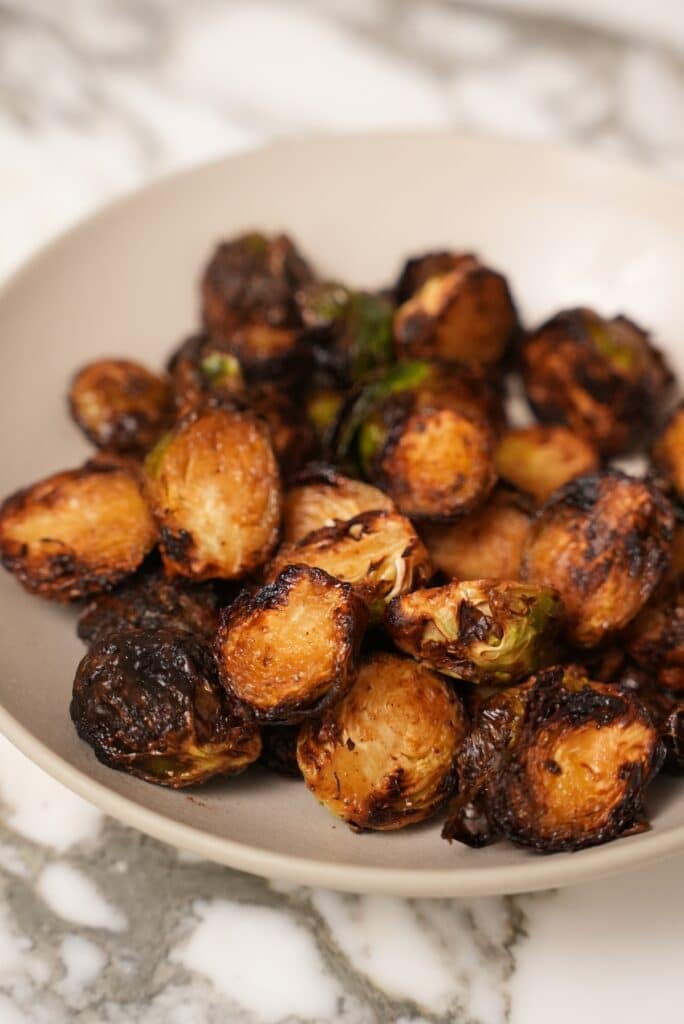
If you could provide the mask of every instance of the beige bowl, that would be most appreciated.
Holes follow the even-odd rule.
[[[131,355],[157,365],[197,320],[197,276],[211,247],[219,238],[253,226],[289,230],[325,272],[367,285],[391,280],[405,254],[439,246],[473,248],[508,274],[525,319],[532,323],[565,304],[591,304],[610,314],[624,310],[653,329],[680,373],[684,375],[684,189],[633,169],[558,148],[436,134],[322,139],[282,143],[165,180],[110,207],[47,248],[9,283],[0,299],[2,449],[0,483],[3,493],[82,460],[87,448],[66,415],[65,391],[70,374],[84,361],[102,355]],[[0,729],[45,770],[110,814],[165,841],[253,873],[358,892],[374,891],[415,896],[458,896],[540,889],[616,871],[684,848],[684,784],[662,778],[652,790],[653,831],[580,853],[540,857],[504,843],[479,852],[441,841],[438,823],[393,834],[356,835],[327,815],[302,785],[258,771],[190,793],[165,791],[104,768],[76,736],[67,713],[71,682],[83,650],[74,633],[74,612],[27,596],[4,572],[0,578]]]

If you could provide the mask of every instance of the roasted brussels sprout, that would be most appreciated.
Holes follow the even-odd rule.
[[[131,773],[149,782],[177,788],[205,781],[215,775],[236,775],[259,757],[262,742],[257,728],[249,722],[243,709],[219,685],[211,649],[185,631],[168,629],[151,630],[139,629],[108,635],[96,643],[82,660],[76,672],[70,714],[80,737],[92,747],[98,759],[110,767]]]
[[[590,442],[564,426],[556,425],[542,425],[508,431],[500,438],[495,452],[494,461],[497,474],[503,479],[531,496],[538,504],[542,504],[559,488],[576,477],[591,474],[599,469],[598,453]]]
[[[223,400],[244,395],[246,387],[241,365],[237,357],[226,349],[222,342],[205,334],[197,334],[185,340],[169,359],[167,366],[173,389],[177,413],[183,415],[198,406],[206,404],[209,399]]]
[[[250,709],[255,719],[264,722],[291,724],[318,712],[345,693],[353,681],[357,658],[368,616],[365,605],[354,593],[350,584],[341,582],[320,569],[305,565],[294,565],[287,568],[272,582],[253,594],[243,594],[222,613],[216,648],[220,677],[225,688]]]
[[[441,524],[425,524],[419,531],[437,569],[449,577],[468,580],[479,579],[517,580],[519,576],[522,552],[530,527],[531,516],[525,500],[519,495],[505,487],[498,487],[481,507],[453,523]]]
[[[656,486],[612,470],[599,475],[582,477],[572,481],[554,495],[533,523],[523,556],[522,579],[554,587],[559,592],[567,613],[566,627],[570,639],[582,647],[594,646],[626,626],[636,615],[651,595],[668,566],[674,522],[672,507]]]
[[[481,703],[473,727],[462,748],[458,761],[460,789],[453,802],[443,835],[473,846],[482,846],[502,836],[541,852],[576,850],[644,829],[643,792],[662,764],[663,750],[656,728],[645,705],[628,692],[615,686],[589,681],[579,667],[553,667],[521,685],[498,693]]]
[[[297,542],[313,531],[347,521],[364,511],[394,510],[393,502],[383,492],[369,484],[346,476],[331,467],[317,466],[302,473],[285,495],[283,513],[285,541]]]
[[[653,458],[658,468],[662,471],[680,499],[684,499],[684,403],[679,405],[672,415],[653,447]]]
[[[301,779],[301,773],[297,761],[297,744],[300,727],[299,724],[287,726],[263,726],[262,731],[262,750],[260,762],[270,770],[285,777]]]
[[[428,280],[441,276],[458,268],[463,260],[463,253],[445,251],[435,251],[408,258],[403,266],[394,288],[394,296],[397,304],[403,304],[421,288]]]
[[[150,448],[170,424],[172,408],[171,392],[168,380],[136,362],[118,359],[97,360],[85,366],[73,378],[69,393],[69,404],[73,418],[90,441],[98,447],[121,451],[144,451]]]
[[[448,676],[477,683],[508,684],[553,661],[556,653],[555,643],[563,611],[558,595],[551,588],[509,581],[477,580],[465,582],[453,581],[445,586],[421,590],[395,598],[388,606],[385,622],[395,644],[401,649]]]
[[[160,528],[162,556],[167,573],[199,580],[215,577],[240,578],[266,561],[277,543],[281,509],[281,491],[277,464],[264,424],[252,414],[229,408],[212,408],[188,413],[148,456],[145,466],[148,493]]]
[[[369,609],[372,619],[376,620],[382,615],[385,605],[393,598],[425,583],[432,575],[432,566],[427,552],[408,519],[396,513],[385,511],[367,511],[348,521],[314,531],[298,542],[283,544],[269,569],[268,578],[272,582],[286,566],[301,564],[315,566],[345,582],[350,583]]]
[[[79,616],[77,631],[80,638],[90,646],[109,634],[135,628],[156,629],[165,627],[190,632],[212,643],[218,626],[218,599],[214,587],[208,583],[190,584],[178,579],[168,580],[160,569],[143,567],[138,573],[126,580],[111,592],[96,595],[88,603]]]
[[[10,496],[0,505],[0,556],[3,564],[27,590],[40,596],[63,601],[77,599],[112,587],[136,570],[158,539],[152,516],[142,494],[140,485],[133,475],[116,466],[90,464],[81,468],[58,473]]]
[[[289,238],[283,234],[270,238],[258,233],[248,233],[218,246],[207,267],[202,280],[202,303],[204,323],[208,333],[217,337],[237,357],[249,379],[273,378],[296,368],[307,356],[310,348],[303,339],[301,318],[295,300],[296,291],[312,280],[312,272]]]
[[[522,346],[522,368],[528,399],[539,419],[545,422],[564,424],[593,443],[603,456],[613,456],[645,442],[673,378],[660,352],[652,346],[648,334],[627,318],[603,319],[591,310],[581,308],[560,312],[527,338]]]
[[[352,689],[342,700],[328,709],[321,718],[302,724],[297,751],[298,764],[308,787],[326,808],[356,829],[393,830],[424,820],[437,810],[456,784],[455,758],[465,734],[465,714],[459,701],[438,674],[405,658],[380,652],[364,661]]]
[[[674,692],[684,694],[684,592],[680,584],[673,584],[661,595],[649,602],[630,624],[627,634],[627,650],[630,656],[656,680],[660,686]]]
[[[451,268],[437,271],[421,281],[416,290],[396,310],[393,323],[395,353],[399,359],[434,359],[486,365],[497,363],[503,356],[517,326],[517,315],[505,277],[481,264],[472,254],[454,254]]]
[[[371,371],[393,361],[392,330],[393,303],[385,295],[351,290],[337,283],[313,282],[297,293],[297,302],[303,322],[309,330],[309,336],[316,349],[318,363],[334,372],[340,380],[355,381]]]

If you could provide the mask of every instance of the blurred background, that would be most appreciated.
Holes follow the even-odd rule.
[[[454,127],[512,137],[570,141],[650,162],[670,174],[684,174],[684,3],[680,0],[479,0],[107,0],[0,0],[0,275],[4,275],[41,242],[104,201],[156,175],[249,146],[276,135],[301,132]]]

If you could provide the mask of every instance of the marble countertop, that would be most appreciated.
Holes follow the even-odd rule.
[[[0,275],[5,276],[41,243],[104,201],[161,173],[292,131],[457,126],[512,136],[567,140],[648,162],[673,175],[684,174],[684,13],[679,0],[652,0],[647,9],[619,3],[518,0],[459,3],[442,0],[194,0],[0,0]],[[51,780],[0,737],[0,1024],[181,1024],[444,1021],[472,1024],[575,1024],[582,1020],[632,1024],[677,1011],[684,946],[684,857],[677,857],[645,870],[559,892],[466,902],[354,897],[261,881],[181,854],[110,820]]]

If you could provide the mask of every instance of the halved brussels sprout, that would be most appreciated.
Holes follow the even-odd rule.
[[[556,592],[549,588],[509,581],[477,580],[465,582],[454,581],[444,586],[421,590],[395,598],[388,606],[385,622],[392,638],[399,648],[448,676],[477,683],[508,684],[551,662],[556,654],[555,642],[563,613],[562,605]]]
[[[345,693],[353,681],[358,653],[368,617],[367,610],[350,585],[332,577],[322,570],[305,565],[295,565],[287,568],[272,582],[253,594],[244,593],[222,613],[216,649],[221,681],[228,691],[250,709],[256,721],[290,724],[318,712]]]
[[[673,511],[668,501],[656,487],[615,470],[598,475],[577,478],[556,493],[534,521],[523,557],[522,579],[554,587],[559,592],[567,613],[567,629],[570,639],[582,647],[594,646],[626,626],[636,615],[651,595],[667,569],[674,524]]]
[[[684,592],[681,585],[673,584],[646,605],[629,627],[627,635],[627,651],[634,661],[648,671],[659,685],[671,691],[684,694]]]
[[[264,424],[251,413],[229,408],[210,408],[191,412],[185,416],[148,456],[145,466],[148,493],[160,527],[162,556],[167,573],[199,580],[215,577],[238,579],[267,561],[277,543],[281,509],[281,490],[277,463]]]
[[[397,303],[402,304],[418,291],[428,280],[445,274],[457,268],[463,263],[464,257],[463,253],[443,251],[432,251],[410,258],[404,263],[394,288],[394,295]]]
[[[98,641],[82,660],[76,672],[70,714],[80,737],[92,747],[97,758],[109,767],[124,771],[156,784],[177,788],[203,782],[216,775],[235,775],[259,758],[261,741],[258,729],[248,721],[244,709],[224,692],[217,679],[215,664],[209,648],[186,632],[169,629],[148,630],[138,629],[109,635]]]
[[[599,469],[598,453],[591,443],[566,427],[558,425],[538,425],[509,431],[500,438],[495,451],[494,460],[496,471],[501,478],[533,497],[538,504],[542,504],[559,488],[574,478],[592,473]]]
[[[680,499],[684,498],[684,404],[680,404],[670,417],[668,422],[654,445],[652,453],[654,461],[658,467],[665,475]]]
[[[395,510],[390,498],[372,485],[346,476],[331,467],[317,466],[303,472],[285,495],[283,512],[284,530],[284,540],[291,542],[299,541],[313,531],[347,521],[364,511]]]
[[[394,316],[393,325],[395,353],[399,359],[434,359],[488,365],[496,363],[502,358],[517,327],[517,315],[505,277],[481,264],[471,253],[454,255],[452,268],[431,275],[418,286],[416,291],[398,307]]]
[[[354,381],[371,371],[392,361],[392,327],[393,303],[385,295],[353,290],[334,282],[313,282],[298,291],[297,301],[301,317],[317,350],[318,363],[332,370],[342,380]]]
[[[69,404],[73,418],[90,441],[98,447],[122,451],[144,451],[151,447],[170,424],[172,408],[171,392],[168,380],[136,362],[119,359],[97,360],[83,367],[73,378],[69,393]]]
[[[490,497],[481,507],[452,523],[442,524],[426,524],[420,528],[420,533],[436,567],[448,577],[468,580],[477,579],[515,580],[519,578],[522,552],[530,528],[531,516],[525,500],[510,489],[500,486],[495,489]]]
[[[157,530],[138,481],[132,474],[117,466],[90,463],[81,468],[58,473],[10,496],[0,505],[0,556],[3,564],[27,590],[40,596],[63,601],[76,599],[111,588],[136,570],[157,541]]]
[[[144,567],[110,592],[96,595],[88,603],[79,616],[77,631],[80,638],[90,646],[109,634],[135,628],[156,629],[161,628],[184,629],[212,643],[218,626],[218,597],[212,584],[189,584],[179,579],[169,580],[160,569]]]
[[[573,431],[589,439],[603,456],[612,456],[643,444],[648,437],[673,377],[661,354],[651,343],[649,335],[633,322],[620,315],[612,320],[602,318],[590,309],[579,308],[560,312],[527,338],[522,347],[523,373],[528,399],[539,419],[545,422],[564,423]]]
[[[382,615],[385,605],[395,597],[425,583],[432,575],[432,566],[427,552],[408,519],[396,513],[385,511],[369,511],[360,514],[349,521],[315,531],[295,543],[283,544],[268,571],[268,580],[273,581],[286,566],[301,564],[315,566],[337,578],[352,585],[355,591],[368,607],[372,618],[376,620]]]
[[[378,653],[365,660],[349,693],[317,719],[302,725],[297,750],[298,764],[308,787],[325,807],[355,829],[389,830],[401,828],[428,818],[439,808],[456,784],[455,759],[466,732],[464,708],[439,675],[410,660],[392,654]]]
[[[646,707],[630,693],[612,685],[590,681],[579,666],[549,668],[520,686],[505,690],[483,701],[457,762],[461,787],[453,802],[443,835],[477,847],[503,836],[540,852],[574,850],[604,842],[645,829],[643,794],[662,763],[663,749],[656,728]]]
[[[245,394],[245,381],[239,359],[219,341],[205,334],[197,334],[184,341],[169,359],[167,366],[173,388],[177,413],[183,415],[213,399],[222,400]]]

